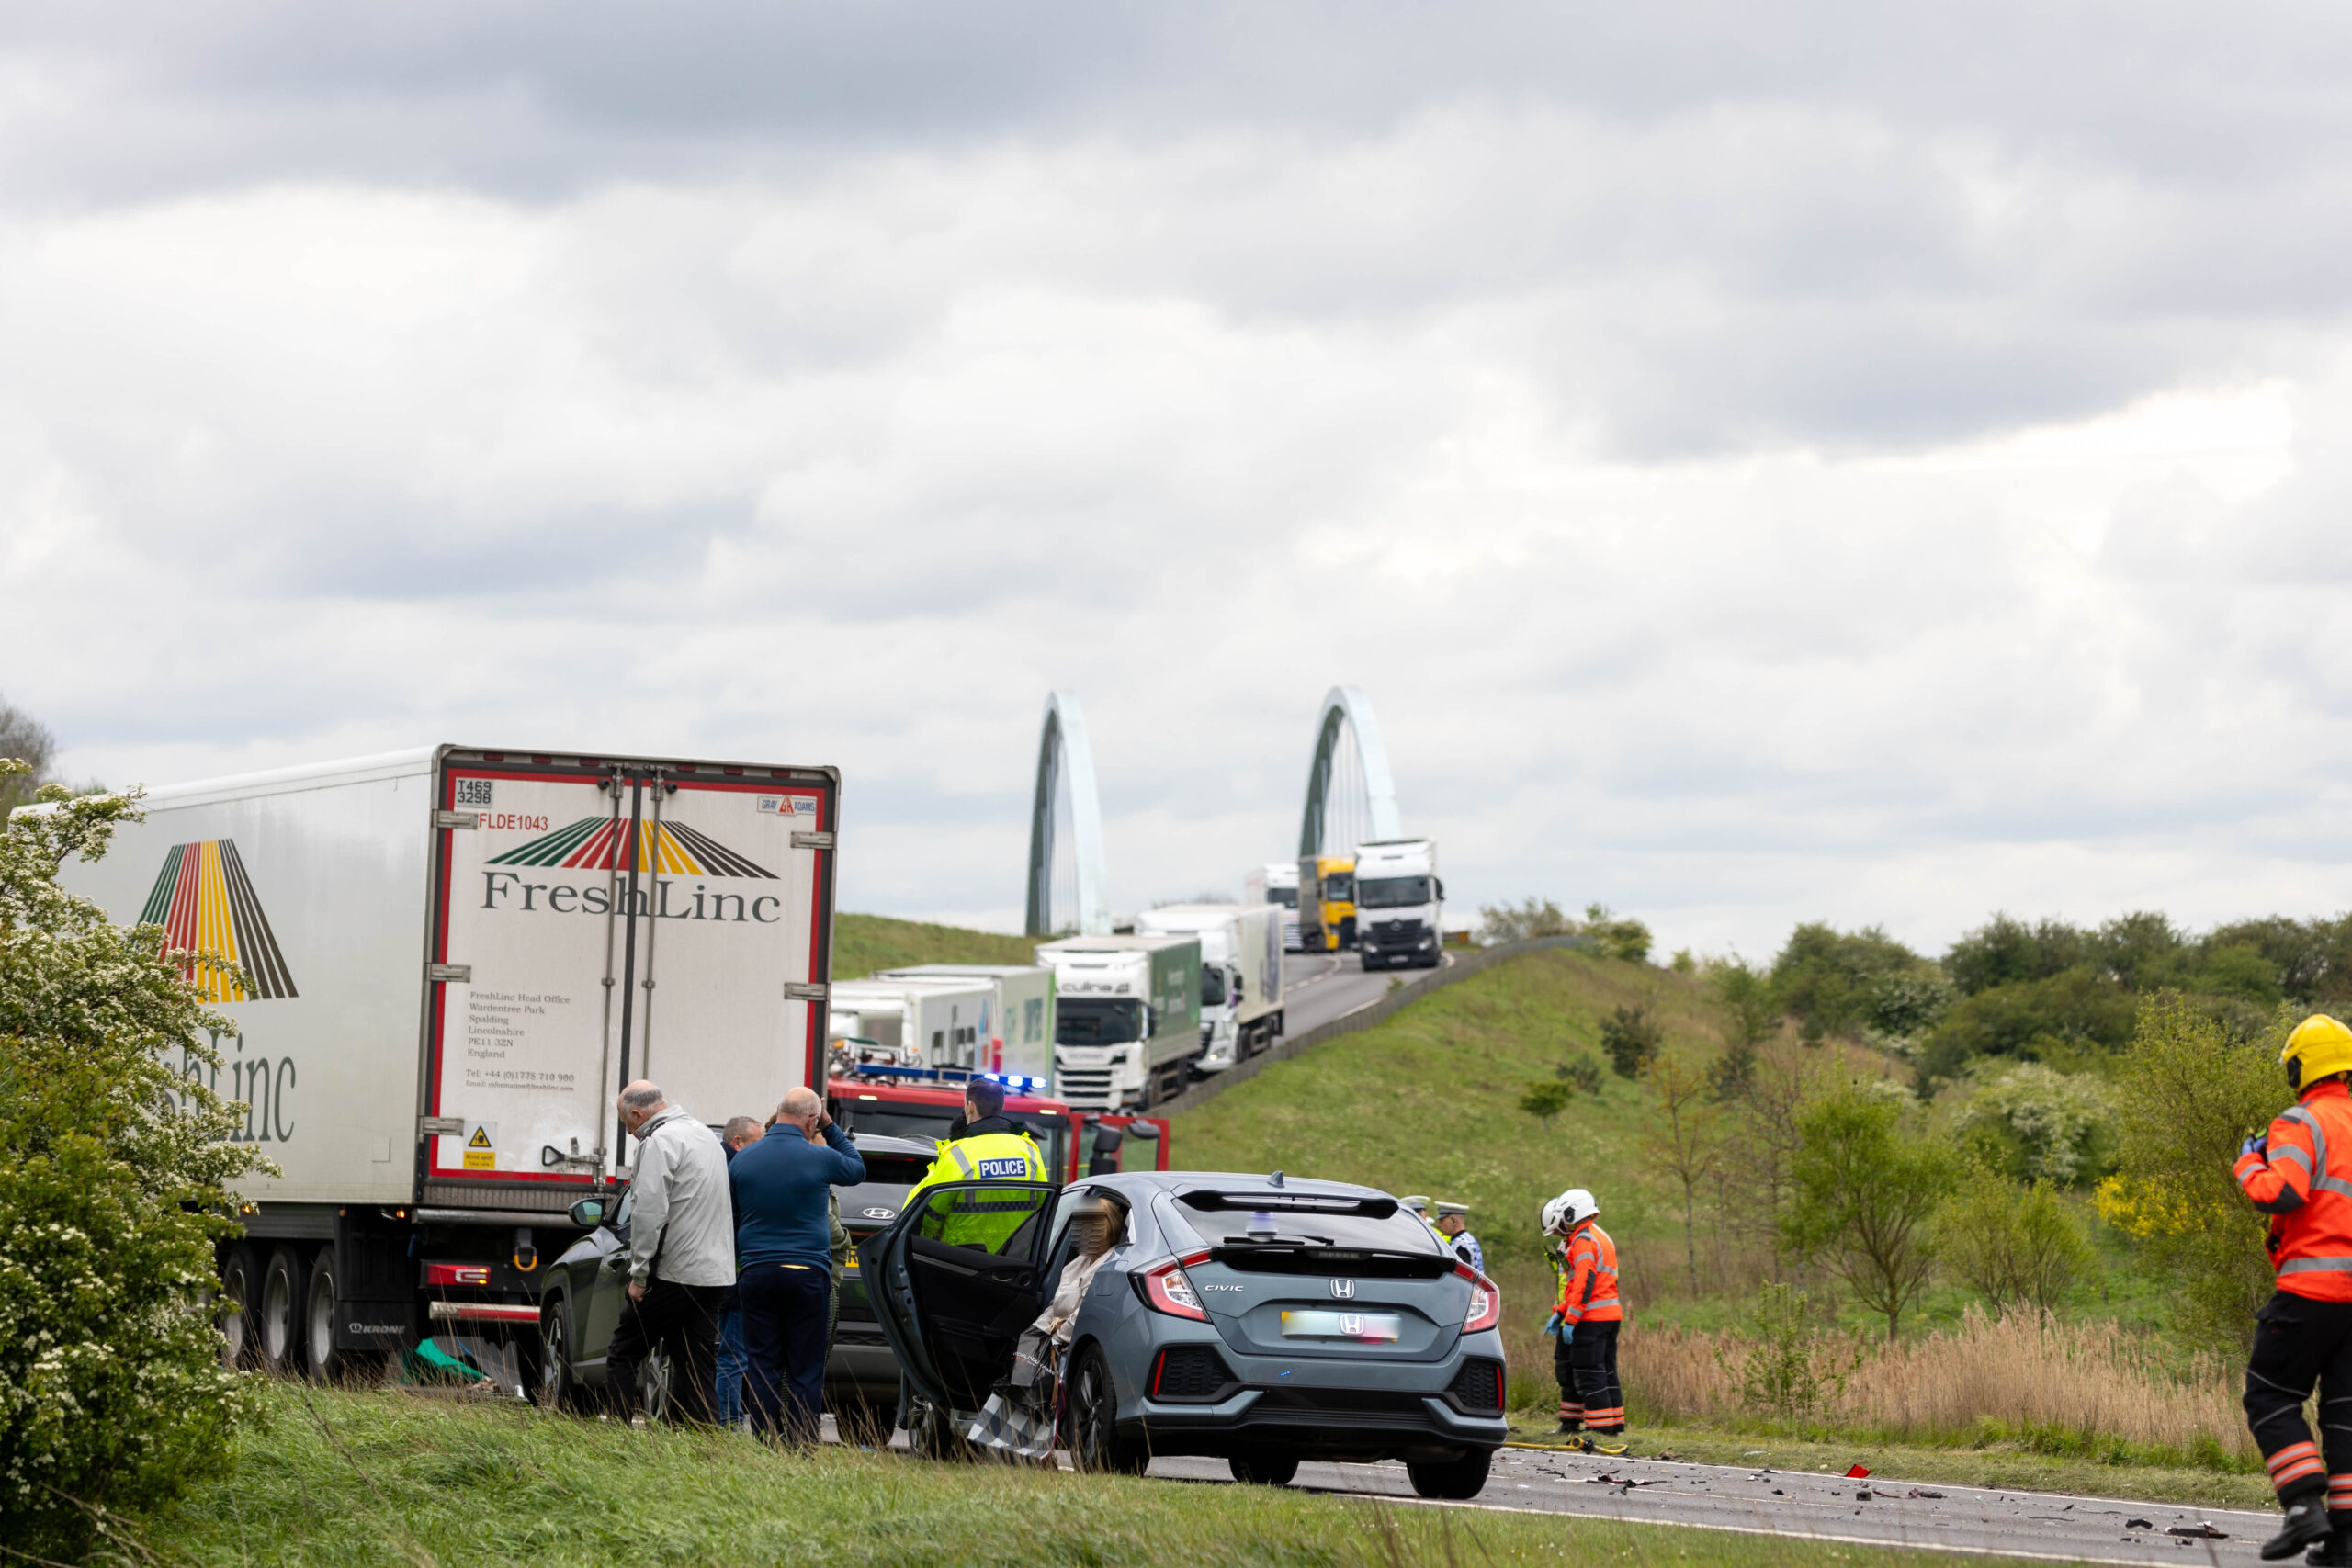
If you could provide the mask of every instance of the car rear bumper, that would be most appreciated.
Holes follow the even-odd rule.
[[[1248,1388],[1213,1405],[1141,1401],[1132,1434],[1147,1440],[1152,1453],[1227,1456],[1245,1450],[1276,1449],[1323,1459],[1365,1461],[1385,1459],[1447,1459],[1465,1450],[1494,1450],[1509,1437],[1505,1417],[1465,1415],[1437,1395],[1379,1396],[1376,1390],[1341,1408],[1312,1390]]]

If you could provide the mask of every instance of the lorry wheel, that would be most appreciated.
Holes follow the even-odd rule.
[[[583,1402],[571,1362],[571,1335],[567,1304],[560,1298],[544,1307],[540,1322],[540,1344],[537,1358],[538,1373],[532,1393],[537,1404],[545,1410],[578,1413]]]
[[[263,1368],[275,1376],[298,1376],[302,1370],[300,1307],[304,1272],[301,1258],[292,1247],[281,1245],[273,1250],[262,1277],[259,1311],[254,1325]]]
[[[1231,1456],[1228,1461],[1229,1470],[1237,1482],[1274,1486],[1287,1486],[1295,1478],[1300,1462],[1296,1455],[1261,1453]]]
[[[340,1381],[348,1373],[347,1359],[334,1348],[334,1338],[337,1294],[333,1247],[323,1247],[311,1268],[300,1320],[302,1359],[313,1382],[323,1383]]]
[[[1149,1451],[1142,1443],[1122,1438],[1116,1428],[1116,1394],[1110,1370],[1100,1348],[1090,1344],[1080,1358],[1069,1385],[1070,1447],[1076,1467],[1081,1471],[1140,1475],[1148,1465]]]
[[[260,1299],[261,1269],[253,1248],[242,1245],[231,1247],[222,1262],[219,1322],[223,1336],[222,1365],[232,1371],[252,1368],[257,1361],[257,1345],[254,1329],[257,1315],[253,1304]]]
[[[1427,1499],[1466,1500],[1476,1497],[1487,1481],[1491,1460],[1490,1450],[1469,1450],[1452,1461],[1429,1462],[1408,1461],[1408,1475],[1417,1495]]]

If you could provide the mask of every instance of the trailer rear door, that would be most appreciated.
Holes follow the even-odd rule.
[[[838,775],[829,769],[554,757],[447,749],[438,761],[434,921],[426,964],[424,1201],[536,1210],[560,1207],[571,1188],[624,1169],[629,1157],[612,1103],[622,1083],[651,1077],[675,1102],[707,1122],[772,1111],[786,1089],[820,1081],[830,950]]]

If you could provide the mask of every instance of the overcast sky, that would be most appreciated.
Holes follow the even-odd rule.
[[[2352,14],[2305,5],[1668,6],[405,3],[364,8],[232,1],[0,9],[0,691],[52,724],[73,776],[154,784],[442,740],[838,764],[846,773],[842,908],[1017,927],[1037,724],[1049,688],[1078,691],[1093,727],[1118,908],[1221,886],[1294,848],[1318,700],[1337,682],[1368,691],[1387,733],[1406,829],[1435,835],[1456,907],[1532,893],[1642,914],[1668,945],[1768,953],[1800,918],[1876,923],[1930,951],[1996,908],[2090,919],[2155,906],[2190,921],[2351,907],[2352,469]]]

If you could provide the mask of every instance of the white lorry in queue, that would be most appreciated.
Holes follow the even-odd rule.
[[[997,992],[990,983],[974,978],[944,984],[896,978],[836,981],[829,991],[828,1036],[834,1041],[868,1041],[900,1066],[988,1070],[988,1043],[996,1026]]]
[[[910,981],[935,987],[958,987],[977,984],[991,988],[992,1002],[989,1027],[980,1032],[978,1070],[1045,1080],[1052,1075],[1057,997],[1053,970],[1041,966],[931,964],[877,971],[874,980]]]
[[[1201,943],[1194,936],[1127,935],[1068,938],[1038,944],[1037,960],[1054,971],[1057,1001],[1053,1096],[1078,1110],[1114,1111],[1150,1107],[1182,1090],[1203,1050],[1199,1031]]]
[[[566,1209],[616,1181],[634,1156],[613,1104],[622,1084],[646,1076],[706,1122],[775,1105],[788,1089],[821,1080],[840,787],[834,769],[447,746],[153,789],[101,860],[68,865],[61,880],[119,921],[160,924],[167,945],[233,959],[245,978],[196,965],[190,978],[232,1028],[217,1040],[218,1069],[188,1057],[183,1069],[248,1109],[245,1131],[283,1174],[245,1179],[244,1237],[220,1249],[230,1352],[244,1364],[324,1377],[438,1337],[500,1378],[533,1388],[539,1345],[539,1266],[580,1236]]]
[[[1442,883],[1438,874],[1434,841],[1418,838],[1359,844],[1354,874],[1356,941],[1363,970],[1397,966],[1435,967],[1441,963]]]
[[[1274,905],[1281,909],[1281,941],[1284,952],[1303,952],[1298,918],[1299,867],[1296,862],[1265,863],[1246,874],[1243,897],[1244,903]]]
[[[1278,906],[1261,904],[1164,905],[1136,917],[1138,934],[1194,935],[1202,948],[1201,1031],[1204,1053],[1195,1069],[1205,1074],[1225,1070],[1267,1048],[1283,1031],[1283,972]]]

